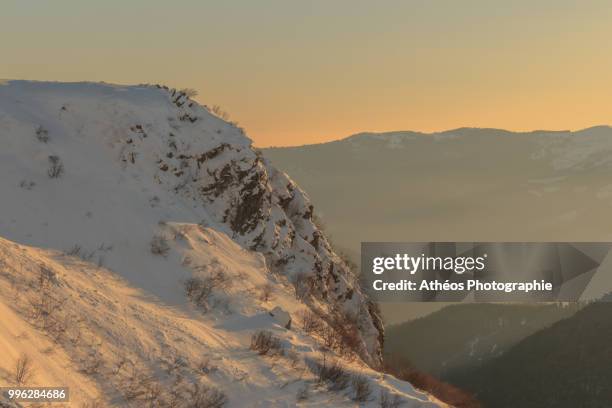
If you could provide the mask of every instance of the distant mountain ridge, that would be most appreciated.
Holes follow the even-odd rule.
[[[609,177],[612,167],[612,127],[598,126],[575,132],[546,132],[540,131],[520,133],[494,129],[463,128],[439,133],[393,132],[378,134],[364,133],[334,142],[296,147],[262,149],[264,155],[299,183],[318,205],[321,222],[336,244],[354,254],[359,253],[360,242],[372,241],[612,241],[612,221],[608,215],[612,200],[612,182]],[[587,300],[601,296],[600,284],[594,282],[585,293]]]
[[[480,132],[485,134],[504,135],[549,135],[549,136],[590,134],[601,130],[607,132],[612,128],[610,125],[596,125],[577,130],[551,130],[539,129],[527,131],[514,131],[501,128],[481,127],[462,127],[440,131],[427,132],[408,130],[373,132],[375,131],[366,131],[357,133],[341,138],[318,143],[314,143],[291,146],[267,146],[261,149],[267,150],[278,149],[296,149],[342,142],[371,137],[379,138],[406,137],[416,136],[439,137],[449,136],[454,137],[464,134],[472,134]]]

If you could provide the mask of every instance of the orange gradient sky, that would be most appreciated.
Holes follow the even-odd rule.
[[[0,78],[70,81],[88,80],[121,83],[158,83],[198,89],[200,103],[220,105],[245,128],[257,146],[310,144],[341,138],[357,132],[403,130],[434,131],[466,126],[506,128],[510,130],[577,129],[612,122],[612,3],[608,0],[522,0],[510,1],[470,0],[292,1],[282,0],[172,1],[57,1],[5,0],[0,7]]]

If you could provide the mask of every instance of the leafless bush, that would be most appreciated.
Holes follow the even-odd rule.
[[[359,353],[362,343],[360,332],[355,318],[348,314],[335,310],[327,315],[328,323],[321,318],[321,314],[311,310],[307,310],[300,313],[299,315],[304,331],[308,333],[317,335],[322,341],[324,347],[330,350],[334,350],[346,359],[354,359]]]
[[[179,356],[175,356],[168,364],[167,371],[170,373],[186,367],[188,366],[188,363],[183,357]]]
[[[196,305],[202,308],[206,311],[210,310],[210,298],[215,289],[223,289],[229,284],[229,277],[222,271],[216,271],[205,277],[193,277],[186,280],[184,285],[187,297]]]
[[[49,268],[44,265],[39,265],[38,284],[38,289],[44,289],[50,286],[56,286],[59,282],[57,278],[57,274],[53,270]]]
[[[38,140],[43,143],[47,143],[49,141],[48,132],[48,131],[41,126],[38,126],[35,133]]]
[[[168,252],[169,252],[170,248],[165,237],[161,235],[154,235],[150,243],[150,250],[152,254],[157,255],[163,256],[167,256]]]
[[[260,300],[264,302],[268,302],[272,297],[273,287],[270,283],[266,283],[260,287]]]
[[[370,385],[369,381],[365,376],[359,375],[352,375],[351,378],[351,384],[353,391],[352,399],[357,402],[362,403],[369,401],[372,393],[372,389]]]
[[[103,252],[109,252],[113,250],[114,246],[111,244],[106,244],[103,242],[98,246],[97,250]]]
[[[189,98],[192,98],[198,95],[198,91],[192,88],[184,88],[179,91]]]
[[[32,189],[36,184],[35,182],[26,180],[22,180],[19,185],[20,187],[21,188],[27,190],[32,190]]]
[[[213,105],[211,109],[210,108],[211,112],[220,118],[226,121],[229,121],[230,117],[230,115],[218,105]]]
[[[392,394],[385,390],[381,389],[380,393],[379,402],[380,408],[398,408],[406,402],[397,394]]]
[[[113,374],[115,375],[119,374],[123,367],[129,365],[133,367],[134,365],[132,361],[127,357],[125,356],[121,356],[119,360],[115,365],[114,369],[113,370]]]
[[[318,315],[311,311],[312,310],[307,309],[298,313],[298,317],[299,317],[302,324],[302,329],[307,333],[321,333],[325,327],[325,323],[323,321]]]
[[[81,245],[77,244],[76,244],[64,253],[69,256],[74,256],[79,258],[84,261],[89,262],[92,260],[95,255],[96,251],[95,250],[89,251],[85,250]]]
[[[178,408],[184,406],[183,401],[185,399],[184,396],[187,391],[187,387],[184,381],[184,377],[178,374],[175,378],[172,384],[168,388],[166,403],[167,408]]]
[[[329,364],[325,358],[324,358],[322,362],[314,362],[313,370],[317,378],[318,383],[323,384],[327,384],[328,388],[333,391],[339,391],[348,388],[351,376],[336,360]]]
[[[296,299],[300,300],[304,300],[308,298],[312,292],[314,284],[314,278],[305,273],[298,273],[294,278],[293,284],[294,286]]]
[[[16,362],[14,371],[13,378],[16,384],[20,386],[28,382],[34,374],[34,371],[32,362],[28,355],[24,353],[22,353]]]
[[[141,398],[146,395],[149,387],[153,380],[151,376],[147,374],[135,367],[132,367],[130,374],[124,379],[123,384],[124,387],[122,391],[124,398],[129,401]]]
[[[54,155],[50,155],[48,158],[50,164],[48,170],[48,176],[51,178],[59,178],[64,172],[64,168],[63,164],[61,160],[58,156]]]
[[[81,370],[84,373],[88,375],[94,375],[99,373],[103,366],[104,362],[102,356],[99,351],[94,349],[86,357],[83,362]]]
[[[340,341],[338,345],[337,350],[344,358],[349,359],[354,359],[359,354],[359,350],[362,343],[361,335],[359,329],[355,326],[343,326],[335,328],[340,338]]]
[[[328,349],[332,350],[336,350],[342,347],[342,340],[338,332],[328,325],[325,325],[319,333],[322,338],[324,346]]]
[[[282,354],[283,348],[280,339],[274,336],[270,331],[261,330],[256,332],[252,335],[250,349],[257,351],[259,355],[269,355]]]
[[[330,323],[336,335],[336,339],[328,339],[329,341],[333,341],[332,347],[344,357],[347,358],[355,358],[359,353],[362,346],[362,340],[356,317],[341,310],[335,309],[337,310],[332,311]],[[329,337],[334,335],[328,334]]]
[[[82,249],[82,248],[79,244],[75,244],[75,245],[66,251],[65,254],[69,256],[77,256],[81,253]]]
[[[221,408],[227,404],[228,399],[225,393],[216,388],[196,383],[188,391],[190,397],[187,406],[194,408]]]
[[[159,382],[151,381],[146,388],[142,399],[149,407],[159,406],[161,400],[165,393],[165,389]]]
[[[60,297],[54,290],[54,284],[56,283],[55,276],[51,270],[41,266],[39,276],[37,281],[38,287],[33,298],[27,298],[32,308],[31,311],[31,318],[35,320],[45,332],[57,342],[60,342],[66,333],[72,322],[71,317],[64,313],[64,308],[67,298]]]

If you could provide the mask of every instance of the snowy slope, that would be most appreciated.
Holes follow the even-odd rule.
[[[0,339],[4,356],[0,364],[0,381],[10,383],[13,365],[23,352],[33,360],[34,374],[29,386],[70,386],[72,407],[99,399],[121,406],[135,379],[150,379],[145,394],[131,401],[132,406],[144,406],[157,384],[163,391],[158,400],[168,399],[168,393],[177,387],[177,380],[185,388],[196,381],[222,390],[228,395],[229,406],[293,406],[297,391],[305,386],[310,387],[309,396],[303,406],[348,405],[352,391],[332,392],[318,386],[309,364],[323,357],[317,342],[297,328],[287,331],[268,312],[271,306],[279,306],[293,315],[303,307],[281,281],[276,282],[268,301],[261,301],[258,289],[271,278],[261,255],[241,248],[224,234],[189,224],[165,226],[166,232],[174,234],[180,231],[169,245],[168,260],[190,258],[192,274],[202,273],[202,265],[211,266],[232,278],[217,300],[222,306],[203,314],[195,307],[171,307],[156,297],[130,285],[116,274],[76,257],[54,251],[22,246],[6,240],[0,240],[1,273],[0,278],[0,312],[2,316]],[[409,406],[428,406],[428,396],[389,376],[380,375],[358,360],[346,363],[347,370],[367,376],[372,383],[373,401],[381,388],[406,400]],[[40,284],[41,268],[50,272],[49,291],[55,299],[61,300],[61,306],[54,308],[52,318],[68,324],[63,330],[52,327],[45,331],[42,318],[37,318],[34,305],[41,296]],[[268,329],[280,338],[286,350],[286,356],[260,356],[249,348],[251,336],[256,329]]]
[[[432,404],[429,397],[392,378],[376,374],[370,367],[379,364],[382,328],[374,307],[360,292],[356,280],[313,222],[313,209],[305,194],[250,147],[250,142],[237,127],[222,120],[178,91],[156,86],[120,86],[86,83],[65,84],[12,81],[0,85],[0,230],[2,257],[0,281],[2,312],[12,323],[0,331],[0,341],[9,351],[9,361],[2,361],[4,382],[18,354],[53,347],[44,342],[54,341],[56,351],[33,355],[40,366],[57,368],[37,370],[35,382],[42,385],[66,378],[78,383],[75,401],[92,400],[100,393],[109,405],[125,405],[125,368],[115,369],[125,357],[139,370],[130,377],[152,376],[148,384],[160,384],[164,390],[173,389],[168,383],[181,379],[181,388],[198,381],[224,390],[231,406],[293,406],[296,402],[296,389],[310,383],[313,395],[303,404],[338,404],[351,400],[352,385],[331,394],[313,380],[313,364],[324,356],[328,362],[340,350],[325,348],[321,334],[305,334],[299,323],[299,311],[314,310],[325,322],[324,327],[340,327],[351,335],[351,349],[359,358],[340,357],[350,372],[364,373],[374,389],[370,403],[375,404],[381,387],[419,406]],[[41,320],[41,305],[36,303],[41,270],[53,272],[52,286],[62,318],[79,323],[62,330]],[[298,358],[260,356],[249,348],[252,334],[261,329],[271,329],[280,339],[287,354]],[[186,283],[193,277],[216,284],[210,294],[195,302],[186,295]],[[294,320],[292,331],[284,328],[268,313],[278,306]],[[204,376],[194,374],[202,360],[209,357],[215,369]],[[19,342],[21,332],[41,347]],[[180,366],[168,368],[170,359]]]

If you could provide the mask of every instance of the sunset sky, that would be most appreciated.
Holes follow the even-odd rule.
[[[257,146],[309,144],[341,138],[356,132],[402,130],[434,131],[466,126],[507,128],[511,130],[576,129],[612,122],[612,3],[608,0],[526,0],[503,1],[481,0],[399,0],[395,1],[329,0],[273,0],[163,1],[3,0],[0,4],[0,78],[70,81],[92,80],[125,84],[160,83],[199,90],[199,102],[220,105],[245,128]]]

